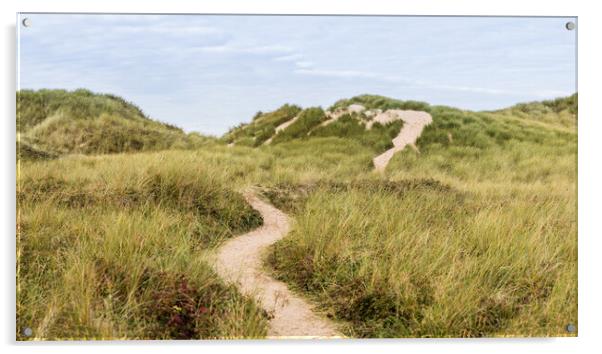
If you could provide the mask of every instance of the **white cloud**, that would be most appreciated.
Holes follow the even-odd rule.
[[[163,23],[156,25],[151,24],[147,25],[132,25],[114,26],[111,30],[122,33],[152,33],[176,35],[197,35],[220,34],[224,33],[221,30],[213,27],[189,25],[183,26]]]
[[[461,92],[467,92],[492,95],[517,95],[543,97],[541,98],[564,96],[571,93],[567,92],[552,90],[533,90],[509,89],[505,90],[499,89],[461,85],[456,85],[440,84],[419,80],[415,80],[397,76],[388,75],[380,73],[366,71],[350,70],[325,70],[308,67],[294,70],[294,73],[298,74],[325,77],[348,79],[360,79],[373,80],[394,83],[403,83],[428,89]]]
[[[362,71],[350,70],[329,70],[309,68],[295,69],[294,72],[297,74],[326,77],[345,78],[362,78],[379,79],[383,79],[383,76],[375,73]]]
[[[309,68],[313,66],[314,64],[313,62],[309,61],[298,61],[294,63],[296,64],[295,65],[300,68]]]
[[[293,54],[282,56],[277,57],[273,59],[274,61],[285,62],[290,61],[294,61],[302,58],[302,55],[297,53]]]
[[[475,87],[458,85],[448,85],[428,83],[420,81],[417,81],[417,84],[427,87],[435,89],[458,91],[469,92],[491,94],[511,94],[513,93],[508,91],[497,89],[479,87]]]
[[[531,96],[535,97],[546,98],[564,96],[570,95],[571,92],[556,90],[540,90],[529,88],[524,88],[496,89],[492,88],[458,85],[452,85],[436,84],[419,81],[415,82],[424,87],[428,88],[453,91],[468,92],[481,94],[514,96],[518,95],[527,97]]]
[[[277,45],[251,46],[245,46],[229,44],[223,45],[209,46],[197,47],[196,49],[202,52],[219,53],[235,53],[258,54],[278,54],[291,52],[293,49],[289,47]]]

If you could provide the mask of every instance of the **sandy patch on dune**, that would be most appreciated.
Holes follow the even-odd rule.
[[[397,120],[402,120],[404,125],[397,136],[392,140],[394,147],[377,156],[373,160],[375,170],[380,172],[384,171],[389,162],[395,153],[404,149],[407,145],[411,145],[416,149],[415,143],[425,127],[432,122],[432,117],[429,113],[421,111],[405,110],[389,110],[375,116],[369,124],[370,129],[374,121],[384,124]]]

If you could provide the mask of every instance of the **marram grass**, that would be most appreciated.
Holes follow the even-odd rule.
[[[136,107],[111,96],[98,97],[82,90],[75,99],[63,92],[22,93],[36,103],[20,113],[30,118],[19,126],[24,137],[17,175],[17,339],[157,339],[180,338],[264,338],[270,316],[231,285],[224,284],[208,266],[215,249],[224,240],[260,226],[263,220],[238,193],[248,186],[258,186],[272,203],[293,217],[293,230],[266,254],[266,269],[309,298],[326,314],[342,322],[345,334],[354,337],[417,337],[546,336],[577,335],[564,330],[569,323],[577,326],[577,145],[575,96],[562,100],[520,105],[496,112],[472,112],[374,96],[359,96],[336,104],[360,103],[370,107],[428,110],[434,120],[417,142],[419,153],[409,148],[395,155],[383,175],[373,172],[372,158],[385,148],[394,127],[384,126],[366,134],[351,119],[316,130],[322,113],[316,109],[304,113],[309,118],[268,146],[259,144],[276,125],[300,113],[300,107],[284,106],[275,113],[260,113],[249,125],[235,128],[222,141],[191,136],[147,119]],[[137,130],[144,148],[134,149],[131,140],[96,139],[106,126],[116,124]],[[68,107],[49,117],[41,115],[45,102],[65,102]],[[73,126],[58,123],[84,111],[96,116]],[[22,336],[20,328],[32,328],[32,337]],[[226,143],[246,139],[251,143],[232,146]],[[68,138],[83,139],[77,146],[63,140]]]

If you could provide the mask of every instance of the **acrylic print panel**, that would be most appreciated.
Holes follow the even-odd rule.
[[[17,340],[116,339],[179,339],[577,336],[577,162],[576,17],[476,17],[45,14],[18,14],[17,175]]]

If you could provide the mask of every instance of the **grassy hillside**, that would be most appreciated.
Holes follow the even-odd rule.
[[[575,115],[578,113],[578,94],[576,93],[567,97],[561,97],[551,100],[546,100],[537,102],[523,103],[510,107],[510,111],[520,111],[526,113],[549,113],[551,112],[559,114],[565,111]]]
[[[327,137],[331,136],[359,142],[363,145],[372,149],[376,153],[382,152],[392,147],[392,139],[397,136],[403,125],[402,121],[397,121],[384,125],[376,122],[370,130],[367,130],[365,126],[365,118],[355,113],[353,114],[345,114],[333,123],[325,126],[315,128],[311,132],[311,137]]]
[[[260,215],[245,203],[241,196],[223,183],[224,178],[199,161],[179,156],[185,152],[174,152],[167,155],[161,153],[96,157],[79,157],[39,163],[24,163],[18,181],[18,253],[17,328],[31,327],[36,338],[58,339],[81,338],[124,338],[137,339],[262,337],[266,330],[266,315],[249,300],[242,297],[234,287],[223,284],[207,264],[205,251],[225,238],[258,227],[262,222]]]
[[[369,109],[380,109],[384,110],[391,109],[417,110],[428,111],[429,105],[428,103],[417,101],[404,101],[377,95],[371,95],[365,94],[346,99],[342,99],[338,101],[329,108],[329,110],[333,111],[338,108],[347,107],[352,104],[360,104]]]
[[[366,124],[370,119],[362,113],[347,113],[331,124],[321,125],[329,118],[321,107],[313,107],[304,109],[287,104],[272,112],[265,113],[259,112],[250,123],[244,123],[230,130],[223,138],[226,142],[241,146],[251,146],[256,147],[261,145],[271,138],[271,143],[276,144],[298,140],[306,140],[318,137],[336,137],[352,141],[357,141],[376,152],[381,152],[393,146],[391,139],[396,136],[402,126],[402,122],[398,121],[383,125],[376,122],[370,130],[366,129]],[[360,104],[369,109],[404,109],[427,110],[429,105],[423,102],[409,101],[402,101],[374,95],[363,95],[338,101],[327,110],[333,112],[338,109],[347,107],[352,104]],[[290,125],[280,132],[276,132],[276,127],[288,121],[292,121],[295,117],[299,118]]]
[[[574,107],[548,112],[548,122],[543,126],[538,116],[513,115],[507,111],[478,113],[431,105],[424,108],[432,114],[434,122],[426,128],[418,142],[421,153],[408,149],[396,155],[382,179],[370,174],[357,175],[354,182],[283,183],[266,191],[266,196],[296,216],[295,228],[289,237],[277,243],[268,259],[276,275],[310,296],[330,315],[349,323],[348,334],[361,337],[565,335],[564,326],[577,322],[576,150],[577,146],[576,119],[568,126],[565,117]],[[378,99],[380,108],[394,103]],[[364,98],[347,100],[370,105]]]
[[[275,129],[281,124],[294,118],[302,110],[298,106],[286,104],[274,111],[266,113],[258,112],[250,124],[242,124],[237,127],[232,129],[224,136],[224,140],[228,143],[233,143],[245,146],[259,146],[275,134]]]
[[[543,336],[569,335],[564,328],[569,323],[577,325],[577,246],[576,185],[577,167],[576,96],[545,103],[531,103],[493,112],[474,112],[366,95],[336,102],[337,109],[357,102],[369,108],[424,109],[434,117],[417,142],[420,154],[409,148],[396,154],[383,175],[373,172],[372,158],[389,144],[402,122],[365,129],[366,116],[350,114],[327,126],[319,127],[324,111],[287,105],[274,112],[258,114],[252,122],[231,131],[222,139],[234,146],[211,140],[200,149],[152,151],[114,155],[91,156],[73,155],[57,160],[23,161],[18,178],[18,327],[30,326],[38,337],[185,338],[264,336],[268,317],[253,302],[219,280],[207,264],[217,246],[227,238],[258,226],[262,221],[237,193],[247,186],[259,186],[265,198],[291,215],[294,224],[290,234],[271,249],[265,260],[274,275],[313,300],[322,311],[343,323],[345,334],[358,337]],[[261,134],[299,115],[307,116],[289,132]],[[27,152],[34,156],[41,152],[33,148]],[[272,136],[272,144],[260,145]]]
[[[93,93],[87,90],[80,89],[71,92],[63,90],[41,90],[37,91],[25,90],[17,92],[17,131],[19,135],[18,155],[23,158],[60,155],[72,153],[96,154],[156,150],[172,148],[189,148],[201,145],[206,139],[194,134],[186,134],[179,128],[149,119],[138,107],[114,95]],[[34,150],[42,153],[31,154]]]
[[[324,112],[320,107],[313,107],[312,108],[308,108],[299,113],[298,119],[284,130],[275,134],[273,141],[275,143],[289,141],[297,139],[305,139],[308,137],[308,133],[315,127],[326,119]]]
[[[522,103],[496,112],[508,116],[512,116],[536,120],[545,123],[550,123],[554,125],[560,124],[566,127],[570,127],[574,126],[578,112],[578,94],[576,93],[571,96],[537,102]]]

